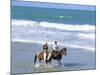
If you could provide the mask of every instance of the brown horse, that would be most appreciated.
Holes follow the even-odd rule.
[[[64,48],[59,51],[56,51],[52,50],[51,53],[52,53],[50,57],[47,61],[48,63],[52,63],[51,62],[52,59],[57,60],[58,64],[61,65],[61,61],[59,60],[61,60],[63,55],[65,55],[66,57],[67,53],[67,48]]]
[[[66,55],[67,53],[67,49],[65,48],[61,49],[60,51],[56,51],[52,50],[52,51],[47,53],[47,56],[50,55],[49,59],[46,61],[46,64],[51,63],[51,61],[52,59],[57,60],[59,65],[61,64],[60,60],[61,60],[63,55],[67,56]],[[39,61],[39,64],[43,59],[44,61],[44,53],[42,52],[40,52],[35,55],[34,64],[36,63],[37,57]]]
[[[42,51],[40,52],[38,52],[35,56],[34,61],[34,65],[38,59],[39,63],[43,60],[44,60],[44,52]],[[48,54],[50,52],[47,52],[47,56]],[[46,56],[46,58],[47,58],[47,57]],[[47,62],[46,61],[46,63],[47,63]]]

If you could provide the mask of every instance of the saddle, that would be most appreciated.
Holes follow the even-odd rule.
[[[52,51],[56,53],[56,57],[57,56],[59,55],[59,51],[56,51],[54,50]]]

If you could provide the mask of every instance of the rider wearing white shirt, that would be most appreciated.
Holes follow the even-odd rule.
[[[56,51],[58,51],[59,47],[58,49],[57,41],[55,41],[53,46],[52,49]]]
[[[57,41],[55,41],[53,47],[52,45],[52,50],[56,52],[57,54],[58,48],[59,50],[57,43]],[[49,59],[51,55],[51,53],[49,53],[47,60],[49,60]]]

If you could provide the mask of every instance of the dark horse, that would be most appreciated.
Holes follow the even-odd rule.
[[[60,51],[56,51],[52,50],[53,51],[46,53],[49,55],[50,55],[48,60],[46,61],[47,65],[49,62],[50,64],[52,59],[57,60],[57,61],[59,65],[61,64],[60,60],[61,60],[63,55],[65,55],[66,57],[67,53],[67,49],[65,48],[61,49]],[[41,53],[37,53],[35,56],[34,63],[35,64],[38,57],[39,62],[41,62],[41,60],[44,60],[44,56],[43,52],[39,52]]]
[[[52,53],[50,57],[47,61],[48,63],[52,63],[51,62],[52,59],[57,60],[58,64],[61,65],[61,61],[59,60],[61,60],[63,55],[65,55],[66,57],[67,53],[67,49],[65,48],[61,49],[60,51],[56,51],[52,50],[51,53]]]

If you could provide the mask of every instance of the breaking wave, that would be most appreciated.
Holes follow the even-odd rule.
[[[88,50],[95,51],[95,27],[94,25],[90,25],[86,24],[84,25],[64,24],[57,23],[43,22],[32,21],[26,20],[14,20],[16,19],[12,20],[12,41],[24,42],[31,43],[35,43],[44,44],[46,42],[50,43],[48,44],[53,44],[53,43],[56,39],[59,43],[59,45],[64,46],[76,48],[79,48]]]
[[[82,25],[78,25],[64,24],[57,23],[43,22],[32,21],[26,20],[12,20],[12,25],[17,26],[32,26],[32,27],[36,26],[41,27],[52,28],[64,30],[73,31],[94,31],[95,30],[95,26],[86,24]]]

